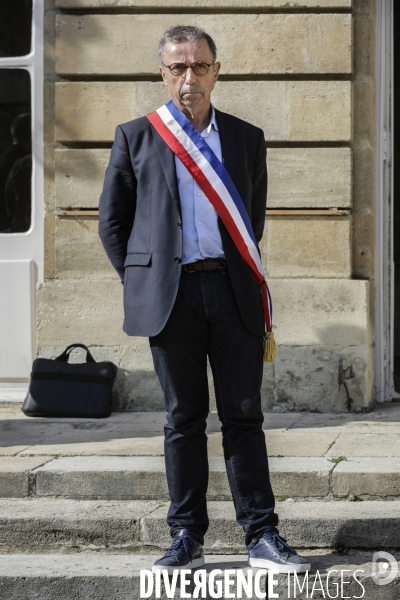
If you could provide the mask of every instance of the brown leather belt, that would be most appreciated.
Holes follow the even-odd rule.
[[[193,273],[199,271],[211,271],[225,268],[225,259],[206,259],[204,260],[198,261],[190,263],[183,265],[183,269],[188,273]]]

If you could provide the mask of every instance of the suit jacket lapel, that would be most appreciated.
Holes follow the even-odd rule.
[[[234,167],[235,163],[235,129],[233,121],[229,114],[221,112],[216,109],[215,112],[220,138],[221,145],[222,161],[229,175],[233,178]],[[235,244],[223,223],[220,217],[218,217],[218,224],[225,254],[228,261],[237,251]]]
[[[179,214],[181,217],[181,208],[178,184],[176,173],[175,160],[175,156],[173,152],[155,129],[151,126],[155,147],[160,160],[170,194],[177,208]]]
[[[235,161],[235,129],[233,123],[233,121],[229,115],[216,109],[215,112],[220,137],[222,157],[222,161],[231,178],[233,173]]]

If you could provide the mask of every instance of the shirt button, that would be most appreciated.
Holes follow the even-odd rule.
[[[180,257],[176,256],[175,255],[174,260],[176,263],[181,263],[182,261],[182,259]]]
[[[201,220],[200,222],[199,220],[198,225],[201,226],[202,224]]]
[[[197,194],[198,198],[199,197],[202,195],[199,191]]]

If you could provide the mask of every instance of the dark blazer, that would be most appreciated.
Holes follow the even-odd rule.
[[[172,310],[177,294],[181,271],[182,253],[182,234],[181,211],[174,154],[145,116],[118,126],[99,204],[99,233],[107,255],[124,284],[124,331],[131,336],[154,336],[162,330]],[[267,189],[266,148],[262,130],[233,116],[216,110],[223,160],[248,212],[257,242],[261,239],[264,227]],[[246,327],[251,334],[261,336],[265,330],[261,294],[249,268],[241,256],[220,219],[219,226],[229,273],[240,313]]]

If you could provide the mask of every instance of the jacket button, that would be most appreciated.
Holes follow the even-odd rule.
[[[181,263],[182,261],[182,259],[180,257],[176,256],[175,255],[174,260],[176,263]]]
[[[177,225],[179,229],[182,229],[182,223],[178,222]]]

